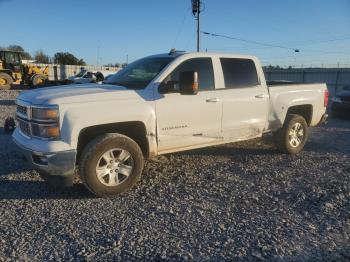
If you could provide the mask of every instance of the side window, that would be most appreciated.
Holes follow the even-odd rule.
[[[253,60],[247,59],[225,58],[220,59],[224,76],[225,84],[225,88],[235,88],[250,87],[254,86],[259,85],[258,77],[255,65]]]
[[[5,52],[5,58],[7,63],[16,65],[20,64],[20,58],[18,53],[11,53]]]
[[[82,77],[85,78],[93,78],[93,76],[92,72],[88,72]]]
[[[215,89],[214,76],[213,67],[211,58],[196,58],[190,59],[185,61],[178,66],[165,80],[166,83],[174,83],[174,90],[178,90],[179,76],[180,72],[184,72],[193,71],[198,73],[199,91],[207,90],[211,90]]]

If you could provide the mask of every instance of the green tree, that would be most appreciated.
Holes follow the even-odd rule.
[[[70,65],[86,65],[85,61],[83,59],[79,59],[77,58],[72,54],[68,52],[59,52],[55,54],[53,59],[55,64]]]

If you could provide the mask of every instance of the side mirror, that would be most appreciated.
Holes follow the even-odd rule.
[[[174,86],[174,82],[172,81],[165,81],[161,83],[158,90],[160,94],[162,94],[173,93],[175,90]]]
[[[179,90],[181,94],[188,95],[194,95],[198,93],[198,72],[195,72],[192,71],[188,72],[180,72],[179,79]]]

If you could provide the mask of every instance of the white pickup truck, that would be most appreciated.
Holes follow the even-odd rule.
[[[211,53],[186,53],[173,51],[169,53],[151,56],[135,61],[100,85],[94,84],[52,87],[22,92],[16,100],[18,126],[13,134],[13,140],[33,166],[45,180],[57,185],[72,185],[76,169],[86,187],[98,196],[114,195],[123,192],[133,186],[139,179],[143,170],[144,160],[157,155],[257,138],[268,132],[273,132],[277,148],[284,153],[296,154],[302,150],[307,140],[308,128],[324,122],[327,118],[326,109],[328,101],[328,92],[325,84],[266,83],[263,71],[258,58],[250,56]]]
[[[102,70],[98,71],[89,71],[85,69],[82,69],[79,73],[73,76],[69,77],[68,76],[67,82],[70,83],[80,84],[93,83],[97,83],[101,82],[105,79],[116,73],[117,71]]]

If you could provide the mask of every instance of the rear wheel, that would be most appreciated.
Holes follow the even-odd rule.
[[[0,89],[5,89],[7,90],[11,88],[11,84],[13,83],[13,79],[12,78],[9,74],[5,73],[0,73]]]
[[[90,142],[85,148],[82,154],[79,166],[79,173],[82,180],[85,185],[90,191],[99,196],[107,196],[116,195],[126,191],[132,187],[140,178],[144,163],[142,151],[136,142],[126,136],[119,134],[107,134],[99,137]]]
[[[281,129],[274,133],[275,143],[279,150],[285,153],[292,154],[296,154],[300,152],[304,147],[307,140],[308,134],[308,126],[304,118],[299,115],[291,114],[287,116],[284,124]]]

